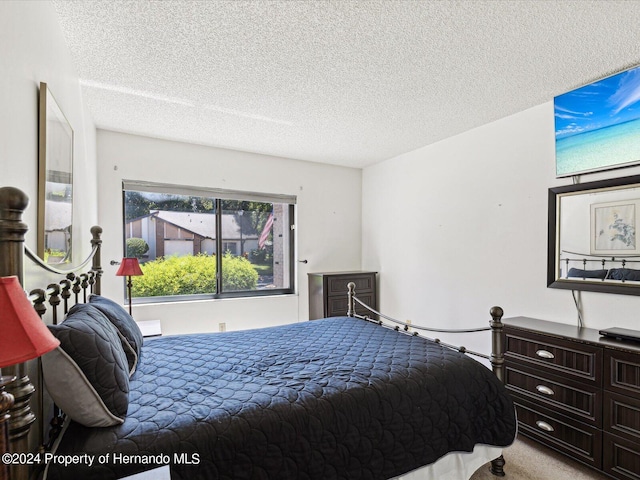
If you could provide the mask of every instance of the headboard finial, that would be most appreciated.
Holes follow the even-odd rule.
[[[15,220],[20,221],[22,214],[29,204],[29,197],[21,190],[16,187],[0,187],[0,212],[2,220]]]
[[[0,276],[6,276],[17,275],[22,284],[23,269],[22,265],[25,235],[28,229],[27,225],[22,222],[22,215],[29,203],[29,198],[24,192],[17,188],[13,187],[2,187],[0,190]]]
[[[103,231],[102,227],[96,225],[92,227],[91,226],[92,241],[92,245],[102,244],[101,235]]]
[[[14,240],[23,241],[26,232],[28,228],[26,224],[22,222],[22,215],[29,203],[29,197],[21,190],[14,187],[2,187],[0,190],[0,232],[1,240]],[[16,234],[21,238],[15,238]]]

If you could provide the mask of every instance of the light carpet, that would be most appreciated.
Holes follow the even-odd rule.
[[[504,456],[506,463],[504,468],[506,475],[502,477],[496,477],[489,472],[489,464],[484,465],[474,473],[470,480],[497,480],[501,478],[505,480],[561,480],[565,479],[578,480],[610,480],[608,477],[552,450],[526,438],[519,436],[515,443],[504,450]]]

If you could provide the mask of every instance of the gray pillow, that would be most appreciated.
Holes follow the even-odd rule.
[[[127,360],[116,329],[100,310],[79,307],[72,308],[66,319],[58,326],[48,326],[54,336],[60,340],[60,346],[42,357],[43,378],[48,391],[55,403],[73,420],[87,427],[103,427],[121,424],[124,420],[128,408],[129,372]]]
[[[143,343],[143,336],[140,329],[131,316],[123,307],[111,299],[96,294],[89,296],[89,301],[91,305],[99,309],[114,325],[118,330],[128,341],[138,357],[140,356],[141,350]]]
[[[122,335],[122,333],[118,330],[116,325],[114,325],[122,347],[127,359],[127,362],[129,370],[129,377],[131,377],[135,371],[138,359],[138,355],[131,345],[128,339]],[[96,306],[89,304],[76,304],[69,310],[69,315],[75,314],[76,312],[83,311],[90,309],[96,310],[108,320],[110,318]]]

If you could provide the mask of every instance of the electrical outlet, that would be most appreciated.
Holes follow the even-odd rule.
[[[225,332],[226,330],[226,323],[222,322],[220,323],[219,324],[219,332]]]

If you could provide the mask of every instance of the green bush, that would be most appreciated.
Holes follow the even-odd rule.
[[[141,264],[143,275],[135,278],[133,282],[132,297],[143,297],[213,293],[216,289],[216,256],[200,255],[172,256]],[[236,257],[226,253],[223,258],[223,287],[225,291],[232,290],[248,290],[255,289],[257,285],[258,275],[248,260],[242,257]]]
[[[141,238],[137,238],[133,237],[126,240],[126,257],[133,257],[140,258],[149,251],[149,245]]]
[[[258,278],[258,273],[247,258],[240,256],[234,256],[230,254],[225,254],[222,260],[223,276],[222,280],[223,284],[223,291],[246,290],[256,289]]]

